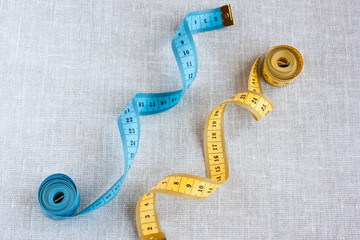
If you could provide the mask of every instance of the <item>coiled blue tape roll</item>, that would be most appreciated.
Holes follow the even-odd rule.
[[[45,214],[49,217],[56,220],[66,219],[87,213],[103,206],[112,201],[119,192],[133,162],[138,148],[140,135],[140,116],[159,113],[168,110],[177,104],[196,77],[198,65],[197,54],[192,34],[219,29],[224,27],[233,25],[233,22],[230,5],[219,8],[188,13],[172,40],[172,49],[179,68],[183,86],[182,89],[176,91],[163,93],[137,93],[118,118],[118,126],[121,137],[124,152],[125,172],[116,183],[88,207],[74,215],[78,207],[80,200],[80,194],[73,180],[65,174],[54,174],[46,178],[41,184],[38,191],[38,197],[39,203]]]
[[[38,198],[40,205],[48,217],[55,219],[58,217],[64,217],[71,216],[77,209],[80,202],[80,195],[78,190],[73,180],[69,177],[67,175],[58,173],[50,176],[45,179],[40,186],[38,193]]]

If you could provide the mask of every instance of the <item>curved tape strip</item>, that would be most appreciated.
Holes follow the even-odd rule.
[[[159,113],[168,110],[177,104],[191,84],[194,80],[197,73],[198,63],[196,50],[192,34],[219,29],[224,27],[233,25],[230,4],[219,8],[188,13],[172,40],[172,48],[180,71],[183,87],[182,89],[172,92],[160,93],[137,93],[118,118],[118,126],[122,141],[124,151],[125,171],[119,180],[108,190],[94,202],[89,206],[77,214],[72,215],[76,210],[79,204],[80,199],[78,191],[74,182],[67,176],[63,174],[54,174],[45,179],[38,189],[38,197],[39,203],[46,215],[53,219],[60,220],[80,215],[94,210],[110,202],[118,193],[135,157],[138,147],[140,135],[140,115],[149,115]]]
[[[251,71],[248,82],[248,91],[241,92],[235,95],[213,109],[207,118],[204,131],[204,153],[207,178],[203,177],[186,174],[173,174],[164,178],[139,199],[136,208],[136,221],[139,236],[141,240],[161,240],[166,239],[164,234],[161,230],[156,204],[156,193],[162,193],[194,200],[202,200],[210,195],[228,179],[229,175],[229,168],[224,133],[224,114],[227,104],[235,104],[243,107],[249,110],[257,121],[274,109],[274,105],[263,93],[259,77],[257,71],[260,58],[266,51],[268,51],[265,57],[262,71],[265,80],[272,85],[280,87],[288,85],[301,71],[303,64],[303,60],[301,55],[295,48],[281,44],[265,51],[256,59]]]

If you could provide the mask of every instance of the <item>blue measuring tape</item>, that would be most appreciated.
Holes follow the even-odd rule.
[[[175,106],[180,100],[195,78],[197,73],[198,63],[197,54],[192,34],[220,29],[224,27],[233,25],[232,15],[230,5],[226,5],[221,8],[192,12],[187,15],[172,40],[172,49],[176,59],[180,71],[183,88],[177,91],[162,93],[137,93],[118,118],[118,126],[121,137],[124,152],[125,172],[116,183],[95,201],[83,210],[74,215],[80,202],[80,194],[73,180],[67,175],[58,173],[47,177],[41,184],[38,191],[38,201],[45,214],[50,218],[57,220],[66,219],[87,213],[103,206],[112,201],[119,192],[127,175],[135,157],[139,145],[140,133],[140,116],[155,114],[168,110]]]

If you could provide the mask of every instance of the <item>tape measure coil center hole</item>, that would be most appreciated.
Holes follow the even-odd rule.
[[[287,57],[283,56],[281,57],[277,60],[277,65],[280,67],[285,68],[289,66],[290,65],[290,61]]]
[[[66,195],[62,192],[59,192],[55,193],[55,194],[53,198],[53,202],[57,204],[63,201],[65,196]]]

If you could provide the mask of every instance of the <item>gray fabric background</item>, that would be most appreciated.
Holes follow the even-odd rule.
[[[74,1],[64,0],[12,1],[0,0],[0,239],[137,239],[134,213],[137,199],[163,177],[172,173],[187,173],[205,176],[202,148],[203,124],[211,109],[234,94],[246,89],[247,77],[252,64],[260,52],[273,45],[286,44],[296,47],[304,57],[305,64],[302,74],[287,88],[275,88],[267,84],[263,85],[265,93],[276,104],[276,110],[257,123],[247,111],[235,106],[229,106],[225,119],[225,130],[231,171],[229,180],[207,200],[199,202],[162,195],[158,197],[159,212],[163,230],[169,239],[360,239],[360,111],[358,100],[360,93],[359,75],[360,45],[360,1],[299,1],[171,1]],[[74,179],[81,193],[81,210],[111,186],[124,170],[121,142],[116,123],[118,116],[136,92],[160,92],[176,90],[181,87],[180,77],[170,44],[172,37],[186,14],[191,11],[218,7],[227,3],[232,3],[235,26],[212,32],[195,35],[199,61],[199,70],[197,78],[178,106],[167,112],[141,119],[142,132],[139,150],[132,168],[118,197],[110,204],[92,213],[66,221],[52,221],[42,213],[37,201],[38,186],[45,177],[56,172],[66,173]]]

